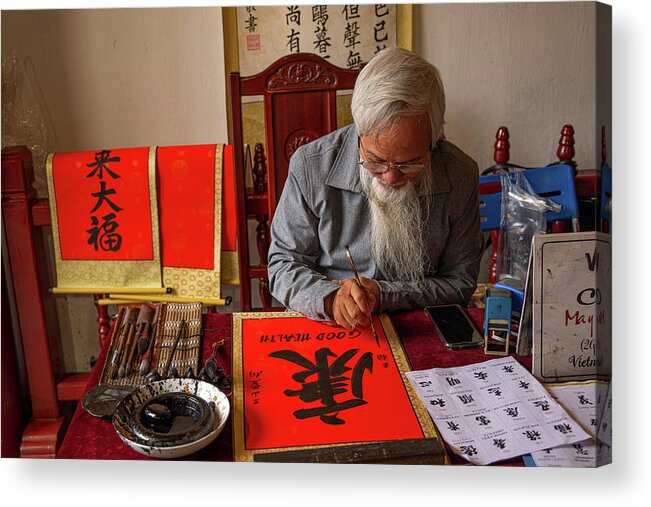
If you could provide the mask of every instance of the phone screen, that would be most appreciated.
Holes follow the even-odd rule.
[[[482,337],[466,315],[460,306],[452,305],[446,305],[444,306],[432,306],[425,309],[428,314],[435,324],[444,341],[451,347],[480,345],[483,341]]]

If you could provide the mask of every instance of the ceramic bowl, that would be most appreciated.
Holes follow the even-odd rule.
[[[112,421],[115,429],[122,440],[134,450],[142,454],[157,458],[168,459],[186,456],[196,452],[207,446],[219,435],[226,423],[230,412],[230,404],[225,394],[210,383],[195,379],[174,378],[159,381],[144,385],[132,392],[121,401],[114,413]],[[184,393],[196,396],[204,400],[213,410],[213,420],[212,429],[206,434],[200,438],[187,442],[167,442],[163,445],[152,445],[134,431],[134,419],[144,405],[154,398],[167,393]]]

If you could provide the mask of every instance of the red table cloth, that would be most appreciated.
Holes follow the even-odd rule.
[[[444,346],[428,316],[422,310],[418,311],[392,313],[391,319],[405,350],[413,370],[462,366],[494,359],[495,356],[485,355],[482,349],[471,349],[451,351]],[[154,459],[135,452],[122,442],[109,420],[97,418],[86,412],[79,403],[76,409],[65,437],[57,454],[57,458],[70,459],[90,459],[147,460]],[[204,337],[202,345],[201,366],[210,355],[212,344],[224,338],[224,347],[220,348],[217,354],[217,361],[227,374],[231,374],[231,314],[209,313],[204,315]],[[198,461],[232,461],[232,426],[229,422],[222,432],[210,445],[193,455],[179,459]],[[86,389],[89,390],[98,384],[107,355],[109,339],[101,352]],[[483,328],[483,309],[467,309],[468,313],[480,330]],[[531,357],[515,357],[529,371],[531,367]],[[447,449],[454,464],[468,464],[465,460],[454,455]],[[521,457],[501,463],[505,465],[522,465]]]

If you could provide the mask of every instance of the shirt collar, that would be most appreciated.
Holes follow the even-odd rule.
[[[359,158],[358,145],[358,133],[354,124],[347,127],[347,131],[344,135],[341,147],[333,165],[326,179],[326,184],[332,187],[350,191],[357,193],[361,193],[361,186],[359,178],[359,169],[358,162]],[[431,161],[431,170],[434,171],[434,179],[432,187],[432,194],[450,192],[450,183],[445,169],[443,165],[443,159],[439,150],[435,148]],[[439,141],[439,144],[445,141]]]

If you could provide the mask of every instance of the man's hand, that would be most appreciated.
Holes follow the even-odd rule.
[[[367,327],[371,321],[371,314],[377,309],[380,298],[380,288],[376,281],[366,278],[361,278],[362,286],[361,288],[355,279],[350,279],[341,281],[337,281],[342,287],[328,297],[325,302],[325,308],[327,313],[331,317],[341,326],[347,329],[354,329],[358,327]]]

